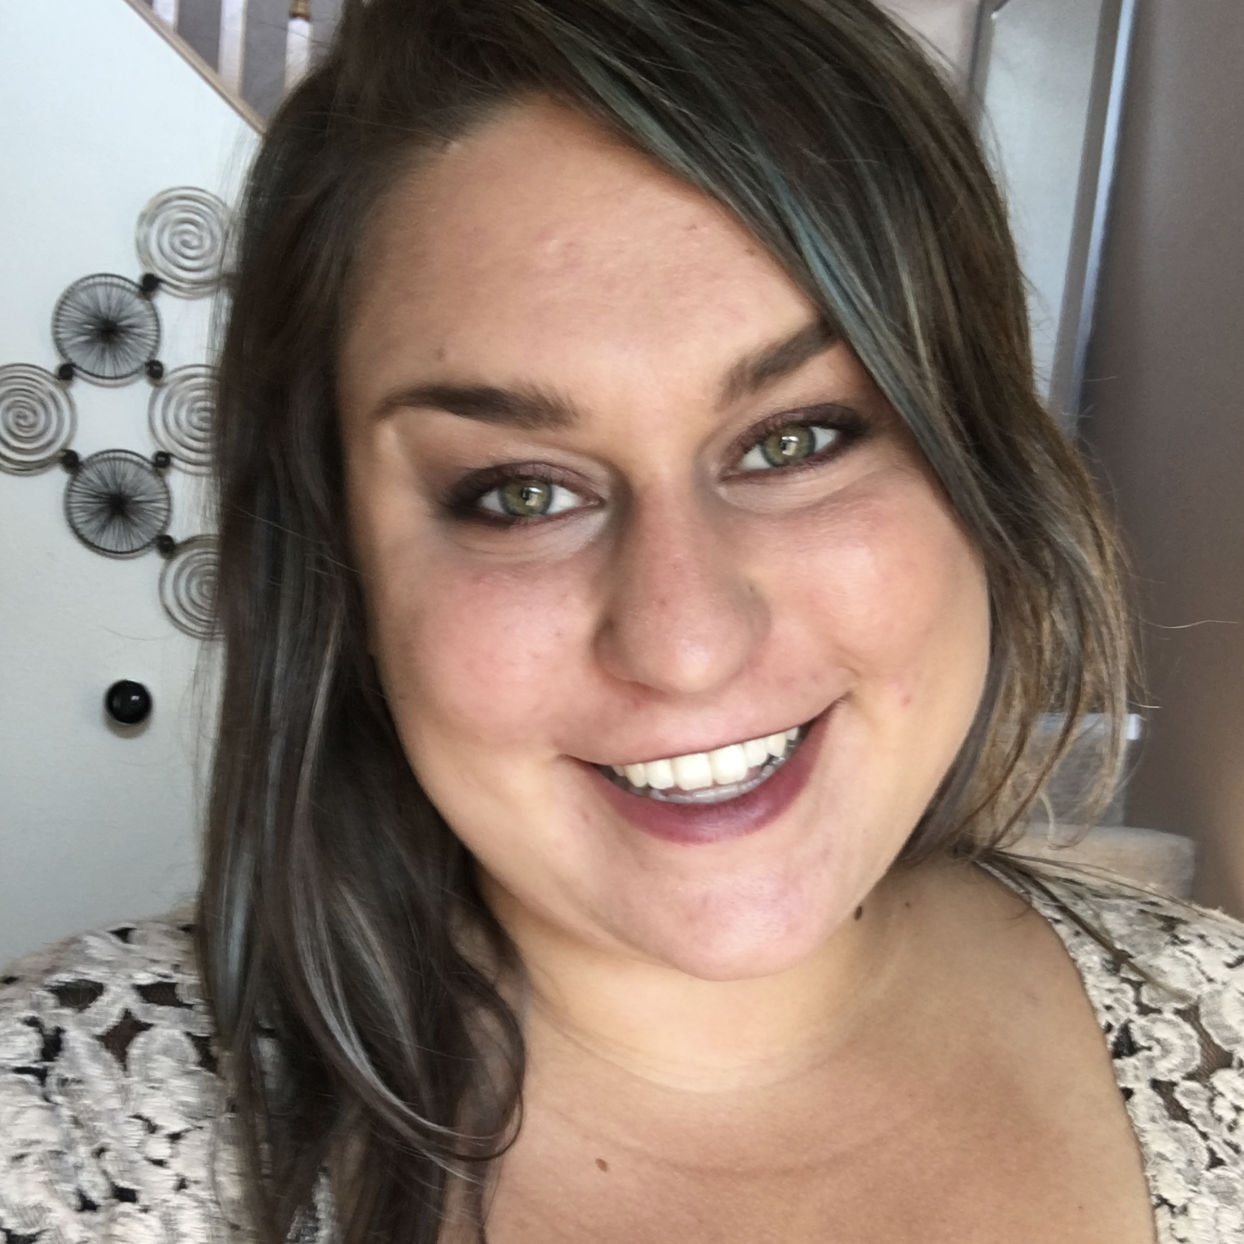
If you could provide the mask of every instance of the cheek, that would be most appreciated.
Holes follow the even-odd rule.
[[[573,653],[583,649],[586,612],[579,604],[583,586],[569,568],[533,567],[524,571],[454,568],[451,558],[437,564],[400,561],[378,577],[386,586],[372,603],[384,680],[400,727],[411,745],[419,748],[450,737],[478,748],[547,743],[573,692]]]
[[[891,486],[876,490],[859,502],[839,510],[823,525],[804,530],[800,539],[785,542],[793,554],[781,561],[788,599],[800,598],[790,613],[807,629],[801,643],[832,656],[858,681],[859,690],[898,709],[908,708],[933,695],[961,691],[974,707],[983,681],[989,646],[988,594],[980,561],[940,497],[917,474],[904,472]]]
[[[514,568],[465,556],[419,496],[424,492],[401,445],[379,438],[349,456],[352,531],[365,582],[370,637],[390,707],[411,758],[452,738],[455,747],[513,745],[514,739],[533,740],[567,697],[564,687],[565,654],[584,630],[581,573],[571,572],[573,559]]]

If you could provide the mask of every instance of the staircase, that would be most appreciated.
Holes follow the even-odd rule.
[[[272,115],[287,89],[301,76],[314,56],[315,48],[326,41],[336,23],[342,0],[128,0],[197,62],[197,67],[215,80],[214,84],[259,128]]]

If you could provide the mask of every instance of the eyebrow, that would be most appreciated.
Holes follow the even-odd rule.
[[[838,335],[825,320],[817,319],[784,340],[763,348],[739,361],[730,371],[723,386],[720,404],[726,406],[759,391],[775,381],[792,374],[837,341]]]
[[[382,416],[396,409],[422,408],[439,409],[464,418],[487,423],[508,425],[526,430],[566,428],[577,422],[579,414],[573,404],[550,392],[534,388],[511,389],[484,385],[427,384],[401,390],[388,396],[377,411]]]
[[[580,418],[578,409],[569,401],[548,390],[526,387],[510,389],[494,386],[433,383],[402,389],[387,396],[376,411],[380,417],[399,409],[438,409],[473,421],[510,426],[526,430],[564,429],[573,426]],[[837,335],[825,321],[818,319],[782,340],[741,359],[730,370],[721,389],[720,406],[727,406],[794,372],[837,340]]]

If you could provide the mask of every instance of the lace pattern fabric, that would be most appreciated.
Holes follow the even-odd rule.
[[[1244,1240],[1244,925],[1226,917],[1106,883],[1059,879],[1047,891],[1002,879],[1018,888],[1052,925],[1076,963],[1110,1049],[1114,1072],[1140,1145],[1160,1244],[1241,1244]],[[1078,916],[1127,955],[1128,963],[1099,942],[1070,916]]]
[[[246,1240],[238,1167],[209,1018],[201,996],[186,915],[89,933],[29,957],[0,975],[0,1240],[5,1244],[201,1244]],[[1095,1008],[1143,1155],[1160,1244],[1244,1244],[1244,924],[1111,884],[1063,878],[1039,887],[1000,875],[1052,923],[1076,964]],[[326,1197],[298,1234],[301,1244],[330,1244],[333,1234]],[[1077,916],[1125,953],[1113,955],[1076,921]]]
[[[234,1238],[242,1218],[237,1172],[228,1138],[229,1119],[208,1016],[201,997],[186,916],[176,913],[170,918],[88,934],[23,960],[0,978],[0,1237],[8,1244],[97,1244],[102,1241],[130,1244],[207,1244]]]

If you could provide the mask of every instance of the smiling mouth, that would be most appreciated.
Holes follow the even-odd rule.
[[[721,803],[741,797],[762,785],[791,759],[807,735],[807,724],[775,734],[702,753],[697,753],[625,766],[597,765],[597,769],[615,785],[631,794],[666,803],[703,805]]]

